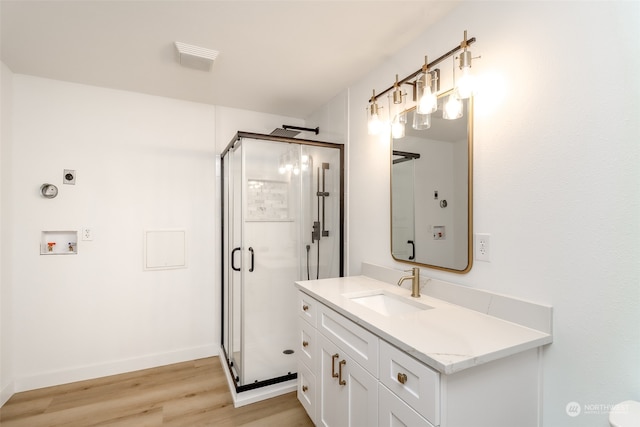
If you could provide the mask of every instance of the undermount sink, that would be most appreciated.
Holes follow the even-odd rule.
[[[378,293],[363,295],[352,296],[346,295],[350,300],[366,307],[380,314],[387,316],[391,316],[403,314],[430,309],[434,308],[432,307],[406,299],[400,296],[383,292],[378,292]]]

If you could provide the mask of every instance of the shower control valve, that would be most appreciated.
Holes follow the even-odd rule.
[[[315,243],[316,240],[320,240],[321,236],[320,231],[320,223],[319,221],[315,221],[313,224],[312,237],[312,243]]]

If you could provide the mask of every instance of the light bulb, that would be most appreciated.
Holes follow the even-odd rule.
[[[469,67],[462,68],[462,75],[458,81],[457,88],[461,99],[465,99],[470,97],[473,93],[474,87],[474,76],[472,75]]]
[[[391,125],[391,130],[393,139],[399,139],[404,137],[405,135],[405,126],[404,122],[401,121],[399,116],[395,116],[397,117]]]
[[[458,79],[456,87],[457,88],[460,99],[466,99],[470,97],[473,93],[474,89],[474,77],[471,72],[471,67],[472,57],[470,51],[465,50],[460,56],[460,61],[461,77]]]
[[[373,114],[372,114],[368,122],[368,134],[371,135],[376,135],[380,133],[382,129],[382,123],[377,113]]]
[[[424,94],[420,99],[417,109],[420,114],[429,114],[435,112],[437,108],[437,97],[433,94],[429,88],[426,88]]]
[[[457,91],[450,94],[444,106],[443,111],[443,118],[450,120],[456,119],[462,117],[463,113],[463,104],[457,94]]]
[[[431,74],[425,73],[416,81],[417,99],[418,100],[417,109],[418,113],[423,114],[431,114],[437,110],[437,96],[432,90],[432,79]]]
[[[284,166],[280,166],[278,169],[279,174],[284,174],[286,172],[286,168]]]

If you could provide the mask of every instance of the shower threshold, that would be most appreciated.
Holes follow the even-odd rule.
[[[235,383],[223,352],[219,358],[226,376],[230,392],[234,403],[234,407],[240,407],[291,392],[297,391],[297,373],[294,373],[280,377],[241,386],[236,387]]]

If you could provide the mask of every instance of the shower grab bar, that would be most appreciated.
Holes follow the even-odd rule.
[[[248,271],[251,272],[255,271],[254,270],[254,249],[251,247],[249,247],[249,251],[251,256],[251,266]]]
[[[235,262],[234,264],[235,258],[235,252],[241,250],[241,248],[239,247],[237,247],[233,249],[231,253],[231,266],[232,270],[236,271],[240,271],[240,268],[235,267]]]

